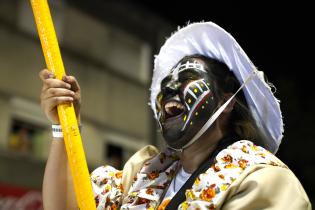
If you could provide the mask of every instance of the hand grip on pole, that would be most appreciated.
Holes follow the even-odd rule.
[[[69,104],[57,105],[58,113],[63,132],[66,149],[75,191],[77,203],[81,210],[95,210],[96,208],[94,199],[88,170],[80,133],[74,109],[73,104]],[[56,35],[47,0],[30,0],[35,19],[47,67],[56,75],[56,78],[61,80],[63,75],[65,75],[64,67]]]

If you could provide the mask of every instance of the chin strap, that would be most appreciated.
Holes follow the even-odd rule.
[[[183,152],[183,150],[187,148],[191,145],[203,135],[201,134],[205,134],[203,133],[208,130],[208,129],[213,123],[220,115],[229,104],[239,91],[241,91],[243,87],[257,75],[258,71],[259,70],[255,69],[254,70],[247,78],[241,86],[234,94],[233,96],[232,96],[214,113],[204,125],[192,139],[185,145],[182,148],[178,149],[168,146],[171,149],[179,152]]]

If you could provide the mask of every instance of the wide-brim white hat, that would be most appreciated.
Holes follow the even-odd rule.
[[[171,70],[183,57],[198,54],[203,55],[220,61],[226,64],[235,75],[241,85],[256,70],[256,76],[244,86],[243,90],[250,110],[256,122],[257,126],[262,132],[267,149],[275,154],[278,149],[283,135],[283,122],[279,102],[274,95],[269,85],[265,80],[262,72],[257,69],[234,38],[226,31],[214,23],[210,22],[203,22],[190,24],[174,33],[171,37],[167,39],[165,43],[161,48],[159,53],[155,58],[154,65],[154,69],[151,87],[151,106],[157,119],[156,100],[157,95],[160,91],[160,82],[169,74]]]

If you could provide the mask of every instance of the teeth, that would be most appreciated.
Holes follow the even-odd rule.
[[[176,107],[180,109],[184,109],[184,106],[181,104],[177,102],[167,102],[169,103],[165,104],[165,108],[167,108]]]
[[[180,103],[173,101],[166,103],[165,106],[165,110],[168,114],[172,115],[176,113],[173,113],[174,107],[176,107],[178,109],[182,111],[183,109],[184,111],[184,106]]]

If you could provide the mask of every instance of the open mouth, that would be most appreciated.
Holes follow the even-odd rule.
[[[185,109],[184,105],[180,102],[175,100],[173,100],[166,102],[164,105],[165,120],[172,118],[174,118],[181,115],[185,110]]]

